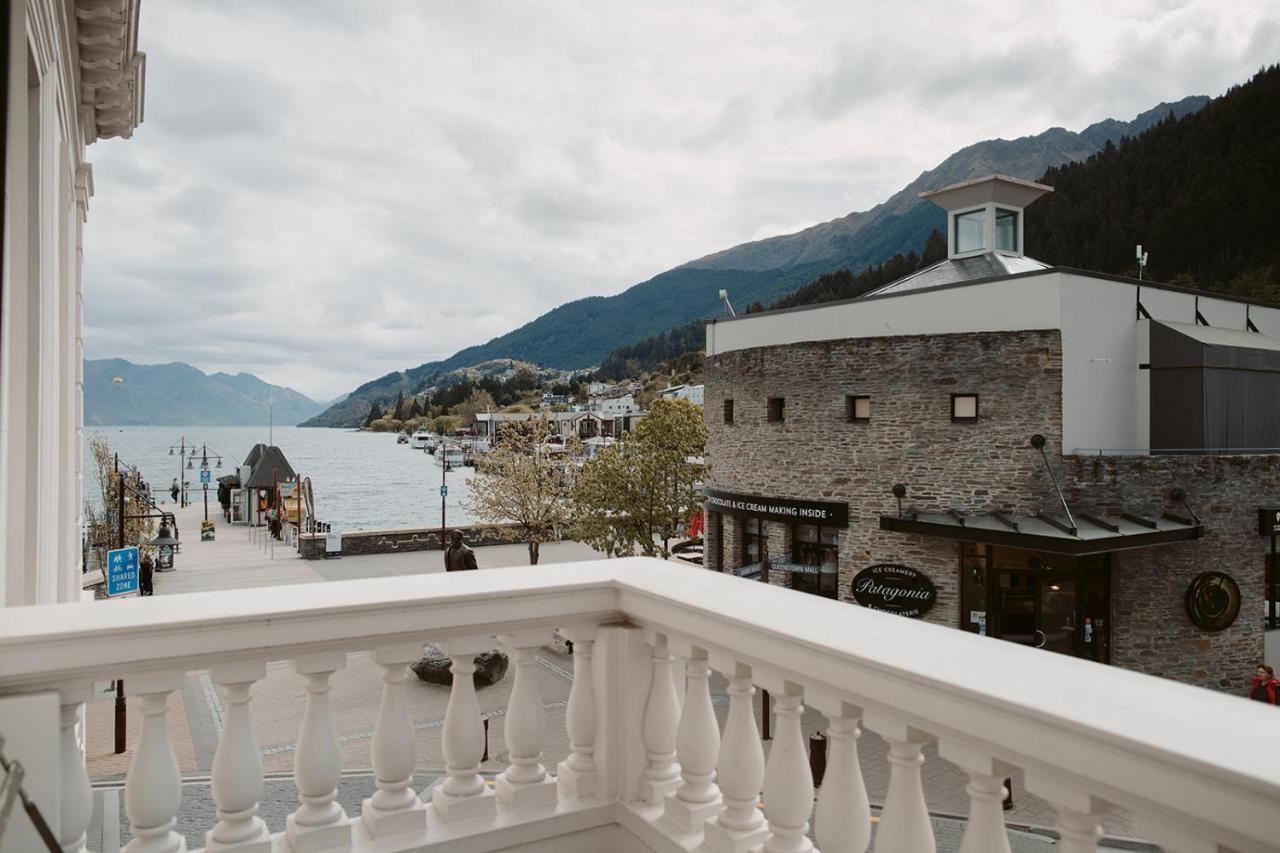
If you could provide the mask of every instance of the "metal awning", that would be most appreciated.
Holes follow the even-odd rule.
[[[949,539],[1058,554],[1080,556],[1151,547],[1199,539],[1203,533],[1203,525],[1197,519],[1165,513],[1156,518],[1127,513],[1116,516],[1100,516],[1084,513],[1074,513],[1075,526],[1049,514],[1017,515],[996,512],[973,515],[953,511],[946,513],[910,513],[880,516],[880,529],[889,531],[935,536]]]

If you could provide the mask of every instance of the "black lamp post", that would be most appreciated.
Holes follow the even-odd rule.
[[[172,533],[167,515],[161,518],[158,536],[149,542],[151,546],[156,546],[159,550],[155,571],[174,571],[173,558],[175,547],[181,543]]]

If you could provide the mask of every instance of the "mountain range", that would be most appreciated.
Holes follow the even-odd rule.
[[[843,269],[859,270],[902,253],[921,250],[931,230],[945,228],[944,211],[918,197],[920,193],[993,172],[1034,180],[1056,165],[1082,161],[1126,137],[1136,136],[1172,114],[1176,119],[1201,109],[1210,99],[1193,95],[1176,102],[1160,104],[1129,121],[1106,119],[1076,132],[1057,127],[1016,140],[989,139],[960,149],[876,206],[790,234],[741,244],[691,261],[609,297],[590,297],[563,304],[513,331],[439,361],[430,362],[367,382],[302,426],[350,426],[360,424],[374,400],[384,404],[401,392],[408,395],[423,391],[445,372],[496,358],[517,358],[565,370],[594,366],[616,348],[716,313],[720,308],[718,292],[726,288],[739,310],[755,301],[767,304],[828,272]]]
[[[84,421],[86,425],[266,425],[269,419],[280,425],[298,424],[324,410],[327,404],[315,401],[292,389],[270,384],[251,374],[205,373],[185,363],[138,365],[122,359],[85,360],[84,367]]]

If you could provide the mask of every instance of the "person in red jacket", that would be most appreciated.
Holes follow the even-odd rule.
[[[1258,666],[1252,684],[1250,695],[1251,699],[1277,705],[1280,698],[1280,680],[1276,680],[1273,667],[1263,664]]]

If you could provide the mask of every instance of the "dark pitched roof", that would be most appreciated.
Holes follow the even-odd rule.
[[[261,456],[267,445],[258,442],[250,451],[243,463],[245,467],[251,469]]]
[[[296,479],[296,474],[281,450],[275,446],[258,445],[263,448],[258,460],[253,466],[250,476],[244,486],[251,489],[272,489],[276,483]]]

